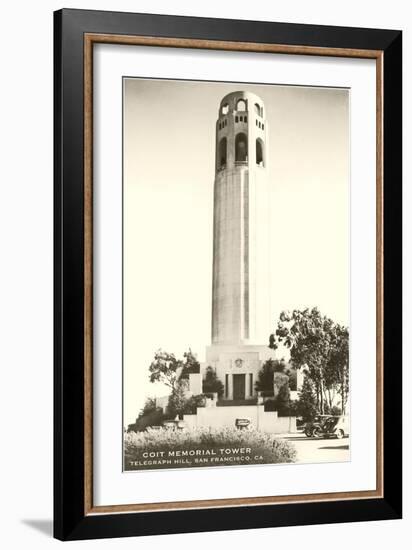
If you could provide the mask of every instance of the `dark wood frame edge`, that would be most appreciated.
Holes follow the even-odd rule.
[[[113,526],[125,523],[125,517],[146,518],[144,525],[136,526],[142,522],[136,520],[133,534],[147,534],[161,532],[182,532],[200,530],[199,521],[191,522],[191,529],[172,522],[171,515],[194,513],[208,513],[210,517],[219,510],[221,518],[224,510],[231,514],[244,515],[241,511],[259,508],[266,511],[276,508],[278,518],[272,518],[270,525],[310,523],[295,518],[292,523],[282,523],[282,516],[288,507],[317,506],[329,501],[329,508],[347,502],[355,503],[353,493],[328,495],[304,495],[274,499],[270,497],[255,499],[230,499],[226,501],[197,501],[193,503],[168,503],[166,512],[164,504],[158,503],[154,505],[93,507],[91,495],[92,480],[91,469],[91,438],[87,436],[88,428],[84,430],[84,455],[86,459],[82,483],[83,509],[71,514],[64,513],[67,502],[63,471],[59,471],[69,436],[64,435],[63,365],[64,317],[64,264],[61,252],[65,250],[63,166],[62,145],[64,145],[62,91],[64,37],[62,31],[62,19],[70,20],[74,12],[75,20],[86,14],[98,14],[105,17],[105,12],[84,12],[80,10],[64,10],[55,14],[55,261],[55,398],[55,536],[62,539],[83,538],[103,536],[119,536],[129,534]],[[84,106],[86,115],[85,119],[84,192],[84,250],[85,296],[83,312],[87,321],[83,327],[85,339],[84,358],[86,365],[92,361],[91,334],[92,291],[91,282],[92,257],[88,248],[91,241],[92,211],[86,206],[92,202],[91,186],[86,183],[92,179],[91,164],[87,144],[91,145],[91,82],[86,73],[90,71],[92,46],[93,42],[132,43],[148,43],[173,47],[215,47],[219,49],[241,49],[245,51],[272,51],[316,55],[333,55],[377,58],[377,123],[377,182],[384,171],[383,160],[385,153],[383,139],[385,117],[383,113],[383,97],[385,85],[383,62],[390,48],[395,48],[392,67],[399,83],[400,79],[401,33],[394,31],[381,31],[386,35],[391,33],[392,39],[386,49],[373,50],[360,48],[336,48],[282,44],[269,44],[219,40],[210,40],[174,37],[142,36],[127,33],[120,36],[108,33],[86,32],[83,27],[82,36],[85,48],[84,80],[85,88]],[[373,518],[372,509],[379,502],[388,508],[383,483],[385,469],[383,464],[384,430],[377,431],[378,454],[382,460],[382,468],[377,480],[377,491],[365,492],[356,496],[357,502],[367,501],[370,507],[369,519]],[[91,391],[92,385],[91,370],[86,369],[84,393],[85,406],[84,415],[85,425],[91,427]],[[378,185],[377,210],[377,242],[384,244],[383,219],[383,187]],[[383,307],[383,274],[384,258],[382,253],[378,258],[378,271],[377,300]],[[378,369],[378,418],[383,419],[383,404],[385,397],[381,391],[383,382],[383,361]],[[160,522],[160,515],[168,514],[170,518],[169,527],[164,529],[156,527],[156,522],[150,527],[147,518],[156,516]],[[400,492],[396,493],[397,506],[390,505],[384,517],[400,517]],[[256,515],[249,512],[249,519],[253,518],[254,523],[242,521],[242,527],[263,527]],[[220,529],[239,528],[239,521],[232,525],[230,521],[221,527],[214,525],[208,529]],[[102,535],[101,518],[108,519],[103,525],[112,525],[111,533]],[[383,338],[377,338],[377,353],[383,358]],[[383,311],[378,307],[378,313],[381,317],[380,330],[383,335]],[[392,381],[399,395],[400,381]],[[345,517],[336,521],[351,521],[349,512]],[[335,521],[329,513],[322,521]],[[400,92],[392,86],[391,96]],[[382,506],[375,519],[381,519]],[[205,19],[196,20],[201,26]],[[288,25],[292,34],[294,25]],[[159,16],[142,16],[155,19]],[[78,488],[74,491],[78,500]],[[396,122],[400,124],[399,112]],[[397,260],[401,261],[398,249]],[[269,24],[276,27],[283,24]],[[174,17],[167,18],[175,21]]]

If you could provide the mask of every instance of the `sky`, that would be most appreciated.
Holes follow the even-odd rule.
[[[161,348],[180,357],[189,347],[204,361],[205,349],[211,342],[212,243],[213,225],[213,189],[215,169],[215,126],[221,99],[228,93],[238,90],[253,91],[263,100],[269,131],[267,158],[270,195],[271,286],[269,290],[274,330],[281,310],[316,306],[335,321],[349,325],[349,195],[350,191],[349,126],[349,90],[343,89],[189,81],[155,80],[127,78],[124,83],[124,424],[133,423],[147,396],[167,394],[163,385],[151,384],[148,380],[148,368],[157,349]]]

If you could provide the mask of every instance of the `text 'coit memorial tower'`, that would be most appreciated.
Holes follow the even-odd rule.
[[[253,372],[271,352],[267,347],[270,328],[269,268],[270,264],[269,235],[269,194],[267,173],[268,129],[263,102],[258,96],[250,92],[238,91],[226,95],[221,102],[216,127],[216,159],[214,193],[212,320],[212,343],[207,352],[207,361],[219,371],[225,362],[225,372],[219,372],[224,381],[234,360],[238,366],[253,362]],[[253,389],[249,386],[244,397],[252,396]]]

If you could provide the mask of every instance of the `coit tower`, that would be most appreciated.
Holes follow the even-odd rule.
[[[213,250],[212,329],[212,346],[244,346],[267,345],[270,327],[269,267],[270,263],[269,234],[268,145],[268,128],[264,104],[257,95],[244,91],[229,93],[222,99],[216,124],[216,149],[214,195]]]

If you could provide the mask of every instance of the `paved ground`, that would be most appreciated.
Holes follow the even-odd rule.
[[[347,437],[339,439],[308,438],[303,434],[299,433],[294,435],[289,434],[281,435],[282,438],[291,442],[295,445],[297,452],[297,462],[337,462],[350,460],[350,439]]]

